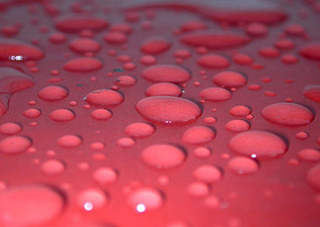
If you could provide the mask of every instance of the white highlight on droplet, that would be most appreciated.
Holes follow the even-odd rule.
[[[138,204],[136,208],[136,210],[140,213],[144,212],[146,209],[145,205],[141,204]]]
[[[90,211],[94,208],[93,207],[92,203],[88,202],[84,204],[84,208],[86,211]]]

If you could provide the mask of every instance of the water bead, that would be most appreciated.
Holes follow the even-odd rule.
[[[226,89],[219,87],[211,87],[204,89],[200,91],[199,95],[202,99],[210,101],[224,101],[228,100],[232,98],[232,93]]]
[[[161,192],[156,189],[149,187],[142,187],[133,191],[129,196],[127,201],[129,206],[135,211],[139,213],[143,213],[143,212],[156,210],[160,208],[164,205],[164,198]]]
[[[243,120],[232,120],[230,121],[225,124],[225,128],[230,131],[237,132],[241,132],[249,130],[251,126],[250,125],[249,123]]]
[[[88,72],[98,70],[102,68],[103,66],[102,62],[99,60],[95,58],[89,57],[80,57],[78,58],[77,58],[70,60],[64,64],[63,68],[68,71],[73,72]]]
[[[147,88],[145,93],[146,93],[147,96],[174,96],[178,97],[182,95],[182,91],[180,87],[172,83],[164,82],[160,83],[157,83],[152,85]]]
[[[147,39],[149,40],[144,41],[140,48],[141,52],[145,53],[146,54],[152,54],[150,55],[158,54],[162,53],[168,50],[171,46],[171,42],[167,39],[163,37],[154,37],[152,38]]]
[[[215,131],[208,127],[204,126],[193,126],[185,131],[183,134],[182,139],[183,142],[189,144],[203,144],[211,142],[214,139],[216,135]]]
[[[118,176],[118,174],[116,170],[112,168],[108,167],[102,167],[94,171],[93,176],[92,176],[95,181],[101,185],[104,185],[115,182],[117,180]]]
[[[80,146],[82,144],[82,140],[79,136],[73,135],[65,135],[61,137],[57,140],[57,144],[62,147],[67,148],[74,148]]]
[[[147,123],[141,122],[135,122],[137,123],[132,123],[127,126],[124,130],[125,134],[126,134],[129,136],[136,138],[143,138],[151,136],[154,132],[155,134],[155,130],[154,126],[151,125]]]
[[[75,117],[75,113],[73,111],[66,109],[58,109],[50,113],[49,118],[54,121],[59,122],[67,122],[73,120]]]
[[[88,188],[78,193],[77,198],[76,197],[78,207],[85,210],[86,211],[90,211],[97,210],[101,209],[105,207],[109,204],[109,199],[106,194],[105,192],[100,189],[96,188]]]
[[[65,171],[65,167],[63,163],[61,161],[55,160],[47,160],[49,161],[45,161],[41,166],[41,170],[46,174],[49,175],[53,175],[60,174]]]
[[[16,154],[24,152],[29,148],[32,146],[32,141],[28,137],[20,136],[12,136],[1,140],[0,143],[0,152],[2,152],[6,154]]]
[[[220,169],[217,167],[212,165],[206,164],[207,165],[202,165],[198,167],[193,171],[193,175],[197,180],[202,181],[208,183],[216,183],[220,181],[222,177],[222,173]]]
[[[108,106],[117,105],[123,102],[124,100],[123,96],[118,92],[110,89],[98,89],[100,90],[95,90],[86,95],[84,99],[87,102],[91,104],[96,105]]]
[[[304,161],[312,162],[316,162],[320,160],[320,152],[318,150],[311,148],[307,148],[300,150],[297,155],[299,159],[300,159]]]
[[[18,133],[22,131],[22,129],[23,129],[21,125],[17,123],[13,123],[9,122],[7,123],[5,123],[0,126],[0,133],[6,135],[13,135]]]
[[[90,114],[91,117],[96,120],[107,120],[111,118],[113,114],[112,113],[111,111],[104,109],[97,109],[93,111]]]
[[[46,101],[58,101],[63,99],[67,97],[69,93],[67,89],[61,86],[47,86],[39,91],[38,96],[40,98]]]
[[[212,80],[213,82],[219,86],[229,88],[238,88],[244,86],[247,82],[247,80],[245,76],[238,72],[232,71],[225,71],[215,75]]]
[[[234,157],[236,158],[232,158],[228,163],[228,168],[233,172],[240,175],[245,174],[251,174],[255,173],[259,170],[259,166],[257,162],[251,158],[247,157]]]
[[[197,63],[202,66],[210,68],[215,68],[219,69],[228,67],[230,64],[229,60],[225,57],[219,54],[209,54],[205,55],[202,55],[202,56],[198,58]]]

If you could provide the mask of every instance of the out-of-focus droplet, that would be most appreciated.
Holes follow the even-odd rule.
[[[183,24],[182,23],[181,30],[184,32],[188,32],[198,30],[206,29],[208,27],[203,21],[197,20],[190,20],[192,21],[188,21]]]
[[[101,209],[105,207],[109,204],[109,199],[106,193],[100,189],[96,188],[88,188],[78,193],[77,198],[77,203],[78,207],[85,210],[86,211],[92,211]]]
[[[183,134],[182,139],[183,142],[189,144],[203,144],[211,142],[215,137],[216,135],[215,131],[208,127],[204,126],[193,126],[185,131]]]
[[[122,148],[129,148],[133,147],[136,143],[134,139],[126,137],[124,137],[119,139],[118,139],[116,143],[117,145],[118,146]]]
[[[306,86],[304,90],[303,95],[309,99],[314,101],[320,103],[320,85],[310,85]]]
[[[57,140],[57,144],[61,146],[61,147],[68,148],[74,148],[80,146],[82,144],[82,140],[79,136],[73,135],[65,135],[61,137]]]
[[[262,23],[257,22],[253,22],[253,23],[248,24],[246,28],[246,32],[250,35],[255,36],[264,36],[268,33],[268,29],[266,25]]]
[[[10,136],[12,137],[8,137],[0,141],[0,152],[7,154],[16,154],[24,152],[29,148],[31,147],[32,143],[31,139],[28,138],[23,136]]]
[[[135,211],[139,213],[160,209],[164,204],[164,198],[161,192],[156,189],[148,187],[143,187],[138,189],[137,189],[130,194],[127,201],[129,206]]]
[[[221,170],[217,167],[212,165],[206,164],[207,165],[202,165],[198,167],[193,171],[193,175],[197,180],[202,181],[208,183],[215,183],[219,182],[222,178],[222,174]]]
[[[232,158],[228,163],[228,168],[233,172],[240,175],[244,175],[251,174],[258,172],[259,168],[259,166],[257,162],[251,158],[247,157],[234,157],[236,158]]]
[[[210,191],[210,189],[208,185],[206,183],[202,182],[194,182],[189,185],[187,189],[189,195],[193,196],[194,197],[203,197],[208,195]]]
[[[57,32],[55,33],[54,33],[49,36],[49,40],[51,43],[58,44],[64,43],[67,39],[66,35],[62,33],[58,32]]]
[[[208,55],[204,55],[198,58],[197,63],[202,66],[204,66],[210,68],[219,68],[217,69],[225,68],[229,66],[230,66],[230,64],[229,60],[225,57],[219,54],[206,54]]]
[[[92,39],[86,38],[79,38],[72,40],[69,44],[69,48],[72,50],[80,53],[95,52],[99,51],[101,47],[99,43]]]
[[[248,65],[252,63],[253,62],[253,58],[250,56],[246,54],[242,53],[237,53],[233,55],[232,56],[233,61],[237,63],[237,64],[244,65]]]
[[[170,41],[163,37],[156,37],[152,38],[147,39],[149,40],[144,41],[140,48],[141,52],[146,53],[144,54],[149,54],[153,55],[154,54],[158,54],[162,53],[166,51],[171,47],[171,43]]]
[[[309,170],[307,174],[307,180],[309,184],[318,190],[320,190],[320,164],[318,164],[316,165]]]
[[[118,176],[118,174],[116,170],[112,168],[108,167],[102,167],[94,171],[93,176],[92,176],[95,181],[101,185],[104,185],[115,182],[117,180]]]
[[[197,158],[207,158],[211,156],[211,150],[209,148],[205,147],[199,147],[195,149],[194,150],[193,152],[194,154]]]
[[[69,61],[65,64],[64,64],[63,68],[68,71],[73,72],[88,72],[98,70],[102,68],[103,66],[102,62],[99,60],[95,58],[87,57],[83,57],[81,58],[77,58]]]
[[[280,51],[277,49],[273,47],[263,47],[265,48],[260,48],[259,50],[259,54],[262,56],[266,57],[273,58],[280,56]]]
[[[124,100],[123,96],[118,92],[110,89],[98,89],[100,90],[95,90],[86,95],[84,99],[87,102],[94,105],[108,106],[117,105],[123,102]]]
[[[160,83],[157,83],[150,86],[146,89],[146,95],[149,96],[174,96],[178,97],[182,95],[182,91],[180,87],[172,83],[164,82]]]
[[[127,39],[127,35],[122,32],[116,31],[113,31],[109,32],[103,37],[104,41],[105,41],[111,44],[116,44],[118,45],[126,43],[128,38]]]
[[[61,161],[55,160],[47,160],[49,161],[45,161],[41,166],[41,170],[46,174],[49,175],[53,175],[60,174],[65,171],[65,167],[63,163]]]
[[[61,16],[57,18],[56,19],[55,24],[58,29],[62,31],[72,33],[87,29],[95,31],[103,30],[102,29],[107,27],[109,23],[104,18],[92,16],[83,16],[73,15],[71,16]]]
[[[299,51],[302,56],[306,57],[311,59],[320,60],[320,43],[316,43],[312,44],[308,44],[302,47],[301,47]]]

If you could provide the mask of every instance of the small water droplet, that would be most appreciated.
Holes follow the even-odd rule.
[[[13,135],[18,133],[22,131],[22,129],[23,129],[21,125],[17,123],[13,123],[9,122],[10,123],[5,123],[0,126],[0,133],[6,135]]]
[[[251,108],[247,106],[241,105],[237,106],[235,106],[230,109],[229,112],[231,115],[239,117],[244,117],[250,114],[251,114]]]
[[[151,136],[154,132],[155,134],[155,130],[154,126],[151,125],[147,123],[139,122],[135,122],[137,123],[132,123],[127,126],[124,131],[127,135],[136,138],[143,138]]]
[[[124,138],[121,138],[116,142],[119,147],[124,148],[129,148],[133,147],[136,143],[134,139],[126,137],[122,137]]]
[[[156,189],[148,187],[144,187],[137,189],[130,194],[127,201],[130,207],[135,211],[139,213],[141,213],[149,211],[156,210],[160,208],[164,205],[164,198],[161,192]]]
[[[95,52],[99,51],[101,47],[99,43],[92,39],[86,38],[79,38],[72,40],[69,44],[69,48],[74,51],[76,52],[83,53],[91,52]]]
[[[316,162],[320,160],[320,152],[318,150],[311,148],[307,148],[300,150],[297,154],[299,158],[304,161],[312,162]]]
[[[310,85],[306,86],[304,90],[303,95],[309,99],[314,101],[320,103],[320,85]]]
[[[147,88],[145,93],[146,93],[147,96],[174,96],[178,97],[182,95],[182,91],[180,87],[172,83],[163,82],[161,83],[157,83],[152,85]]]
[[[152,54],[150,55],[158,54],[162,53],[168,50],[171,46],[171,45],[170,41],[163,37],[154,37],[152,38],[147,39],[149,40],[144,41],[140,49],[141,51],[142,52],[146,54]]]
[[[251,126],[250,125],[249,123],[244,120],[232,120],[230,121],[225,124],[225,128],[230,131],[237,132],[241,132],[249,130]]]
[[[107,120],[111,118],[112,116],[112,112],[108,110],[104,109],[97,109],[93,111],[92,110],[91,114],[90,114],[93,119],[98,120]]]
[[[68,71],[73,72],[88,72],[98,70],[102,68],[103,66],[102,62],[99,60],[95,58],[87,57],[83,57],[81,58],[77,58],[69,61],[65,64],[64,64],[63,68]]]
[[[215,137],[216,135],[215,131],[210,128],[206,126],[193,126],[185,131],[183,134],[182,139],[183,142],[189,144],[203,144],[211,142]]]
[[[35,108],[31,108],[27,110],[22,114],[26,117],[31,118],[36,118],[40,116],[42,112],[41,111],[41,110]]]
[[[115,80],[114,83],[119,86],[131,86],[135,84],[136,84],[137,81],[136,80],[133,76],[125,75],[120,75],[122,76],[118,76]]]
[[[125,44],[123,43],[127,42],[127,35],[122,32],[116,31],[111,31],[109,32],[103,37],[104,41],[112,44],[118,44],[116,45]]]
[[[230,66],[230,64],[229,60],[225,57],[219,54],[206,54],[208,55],[204,55],[198,58],[197,63],[202,66],[204,66],[210,68],[215,68],[219,69],[226,68]]]
[[[80,208],[86,210],[84,211],[89,211],[98,210],[103,208],[107,206],[109,202],[109,198],[107,196],[105,192],[100,189],[96,188],[88,188],[78,193],[77,198],[77,204],[79,207]]]
[[[61,86],[47,86],[39,91],[38,96],[40,98],[47,101],[58,101],[63,99],[68,96],[69,93],[67,89]]]
[[[240,175],[246,174],[244,175],[251,174],[258,172],[259,168],[259,166],[257,162],[251,158],[247,157],[234,157],[236,158],[232,158],[228,163],[228,168],[233,172]]]
[[[268,29],[266,25],[262,23],[256,22],[255,22],[248,24],[246,27],[246,31],[249,35],[256,36],[264,36],[268,33]]]
[[[108,167],[102,167],[94,171],[93,176],[92,176],[95,181],[101,185],[104,185],[115,182],[117,180],[118,176],[118,174],[116,170],[112,168]]]
[[[90,104],[95,105],[108,106],[117,105],[123,102],[124,100],[123,96],[118,92],[110,89],[98,89],[100,90],[95,90],[91,92],[85,96],[84,100]]]
[[[73,135],[65,135],[61,137],[57,140],[57,144],[62,147],[67,148],[74,148],[80,146],[82,144],[82,140],[79,136]]]
[[[222,178],[222,174],[221,170],[217,167],[212,165],[206,164],[207,165],[202,165],[198,167],[193,171],[193,175],[197,180],[202,181],[208,183],[215,183],[219,182]]]
[[[243,65],[248,65],[252,63],[253,62],[253,58],[247,54],[241,53],[235,53],[237,54],[233,54],[232,57],[233,61],[238,64]]]
[[[62,122],[67,122],[73,120],[75,117],[75,113],[73,111],[66,109],[58,109],[50,113],[49,118],[53,120],[53,121]]]
[[[201,182],[194,182],[189,185],[187,189],[189,195],[193,196],[194,197],[204,197],[208,195],[210,191],[210,190],[209,186],[205,183]]]
[[[232,98],[232,93],[226,89],[218,87],[209,87],[211,88],[202,89],[204,90],[200,91],[199,95],[202,99],[210,101],[224,101],[228,100]]]
[[[247,82],[247,80],[245,76],[238,72],[232,71],[225,71],[215,75],[212,80],[213,82],[214,83],[219,86],[229,88],[238,88],[244,86]]]
[[[65,171],[65,167],[63,163],[61,161],[55,160],[47,160],[49,161],[45,161],[41,166],[41,170],[46,174],[49,175],[53,175],[60,174]]]

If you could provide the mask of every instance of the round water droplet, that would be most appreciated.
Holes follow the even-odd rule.
[[[67,89],[61,86],[47,86],[39,91],[38,96],[40,98],[47,101],[58,101],[63,99],[68,96],[69,93]]]
[[[116,142],[119,147],[124,148],[129,148],[133,147],[136,143],[135,140],[131,139],[133,138],[124,137],[122,138],[121,138]]]
[[[112,113],[108,110],[104,109],[99,109],[92,111],[91,114],[90,114],[93,119],[98,120],[107,120],[111,118],[112,117]]]
[[[307,149],[303,149],[298,152],[298,156],[301,160],[306,161],[312,162],[316,162],[320,160],[320,152],[318,150],[310,148],[305,148]]]
[[[112,168],[108,167],[102,167],[94,171],[93,175],[93,179],[98,183],[101,185],[103,185],[115,182],[117,180],[118,176],[118,175],[117,171]]]
[[[225,124],[225,128],[230,131],[237,132],[241,132],[249,130],[251,126],[250,125],[249,123],[243,120],[232,120],[230,121]]]
[[[274,123],[280,124],[283,125],[290,125],[295,126],[307,124],[311,122],[314,118],[313,113],[307,108],[301,105],[293,103],[275,103],[277,104],[273,104],[266,107],[262,110],[261,114],[265,119]]]
[[[180,87],[172,83],[163,82],[161,83],[157,83],[147,88],[146,93],[147,96],[174,96],[178,97],[182,95],[182,92]]]
[[[140,58],[140,63],[146,65],[152,65],[156,64],[157,60],[154,56],[150,55],[145,55]]]
[[[105,192],[100,189],[96,188],[89,188],[80,192],[77,196],[77,203],[78,207],[87,211],[99,210],[107,206],[109,202],[109,198],[107,196]]]
[[[308,44],[299,49],[300,54],[304,56],[305,57],[312,59],[320,60],[320,43],[316,43],[312,44]]]
[[[307,174],[307,180],[310,185],[319,190],[320,190],[320,164],[317,164],[317,165],[310,169]]]
[[[137,189],[130,194],[128,199],[128,203],[130,207],[137,212],[142,213],[146,211],[149,211],[156,210],[162,207],[164,203],[164,199],[162,193],[156,189],[147,187],[143,187],[138,189]]]
[[[235,157],[228,162],[228,168],[233,172],[240,175],[245,174],[252,174],[258,172],[259,168],[259,166],[257,162],[251,158],[247,157]]]
[[[127,42],[127,35],[122,32],[116,31],[113,31],[109,32],[103,37],[104,41],[105,41],[112,44],[125,44],[123,43]]]
[[[26,117],[31,118],[36,118],[40,116],[41,115],[41,111],[40,110],[35,108],[32,108],[27,110],[22,114]]]
[[[62,122],[67,122],[73,120],[75,117],[75,113],[73,111],[66,109],[58,109],[50,113],[49,118],[53,120],[53,121]]]
[[[229,60],[225,57],[221,55],[217,54],[206,54],[208,55],[204,55],[198,58],[197,62],[199,65],[204,66],[210,68],[219,68],[217,69],[225,68],[229,66],[230,66],[230,64]]]
[[[140,49],[141,51],[142,52],[146,54],[151,54],[151,55],[155,54],[159,54],[164,52],[170,48],[171,47],[171,43],[166,38],[160,37],[153,37],[155,38],[150,38],[143,43]]]
[[[32,146],[32,142],[29,138],[21,136],[10,136],[12,137],[8,137],[0,141],[0,152],[2,152],[6,154],[16,154],[21,153],[25,151]]]
[[[183,134],[182,139],[183,142],[189,144],[203,144],[211,142],[215,137],[216,135],[215,130],[214,132],[211,128],[204,126],[193,126],[185,131]]]
[[[187,189],[189,195],[193,196],[194,197],[203,197],[209,194],[210,190],[209,186],[205,183],[201,182],[194,182],[189,185]]]
[[[153,167],[160,169],[173,168],[180,165],[185,161],[186,157],[184,151],[177,147],[172,145],[166,144],[155,144],[157,145],[153,145],[149,146],[142,151],[141,156],[142,160],[147,164]]]
[[[132,123],[125,128],[124,132],[129,136],[136,138],[144,138],[150,136],[155,132],[155,128],[151,125],[147,123],[139,122],[135,123]]]
[[[252,57],[246,54],[241,53],[237,53],[232,56],[233,61],[239,64],[243,65],[247,65],[252,63],[253,61]]]
[[[191,76],[190,72],[186,69],[179,66],[174,65],[162,64],[163,65],[158,65],[150,66],[142,71],[141,76],[146,79],[153,82],[164,82],[179,83],[183,83],[188,81],[191,77]]]
[[[73,15],[71,16],[62,16],[57,18],[55,22],[56,27],[61,30],[65,32],[71,32],[69,33],[78,32],[86,29],[91,30],[98,31],[108,26],[108,23],[104,18],[92,16]]]
[[[41,166],[41,169],[44,173],[48,175],[52,175],[61,174],[63,171],[64,173],[65,168],[64,164],[60,161],[56,160],[47,160],[49,161],[45,161]]]
[[[230,109],[229,112],[231,115],[240,117],[244,117],[250,114],[251,114],[251,108],[247,107],[248,106],[238,105],[240,106],[235,106]]]
[[[123,96],[118,92],[110,89],[98,89],[100,90],[95,90],[89,93],[89,94],[85,96],[84,100],[89,103],[95,105],[100,105],[104,106],[117,105],[123,102],[124,100]]]
[[[0,222],[2,226],[22,227],[25,226],[40,226],[45,224],[57,217],[62,211],[64,205],[64,201],[63,197],[59,193],[52,189],[48,187],[39,185],[26,185],[5,190],[0,193]]]
[[[215,75],[212,80],[213,82],[219,86],[229,88],[238,88],[244,86],[247,82],[247,78],[246,80],[245,76],[240,73],[233,71],[225,71]]]
[[[62,67],[66,70],[72,72],[88,72],[97,70],[101,69],[103,65],[101,61],[97,59],[89,57],[83,57],[81,58],[77,58],[69,61]]]
[[[10,123],[5,123],[0,126],[0,133],[6,135],[13,135],[18,133],[22,131],[22,126],[20,124],[16,123],[12,123],[8,122]]]
[[[73,135],[65,135],[61,137],[57,140],[57,144],[61,146],[61,147],[70,148],[74,148],[80,146],[82,144],[82,140],[79,136]]]
[[[289,35],[296,36],[300,36],[304,34],[305,34],[305,30],[301,25],[297,24],[292,24],[290,25],[285,28],[285,32]]]
[[[215,166],[206,164],[207,165],[202,165],[198,167],[193,171],[193,175],[197,180],[202,181],[208,183],[216,183],[222,179],[222,173],[220,169]]]
[[[265,24],[257,22],[253,22],[248,25],[247,24],[246,31],[249,35],[256,36],[263,36],[267,34],[268,33],[268,29]]]
[[[99,43],[92,39],[86,38],[80,38],[72,40],[69,44],[69,48],[72,49],[72,50],[80,53],[95,52],[99,51],[101,47]]]
[[[137,111],[144,117],[150,120],[155,122],[170,123],[187,123],[195,120],[201,115],[201,111],[199,107],[194,103],[186,99],[179,98],[175,97],[163,96],[155,96],[143,99],[136,105]]]
[[[276,135],[265,131],[249,131],[247,132],[242,132],[233,137],[229,142],[229,148],[233,151],[239,154],[256,158],[273,158],[283,154],[287,151],[287,145],[283,139]]]
[[[211,150],[209,148],[205,147],[199,147],[197,148],[193,151],[194,155],[198,158],[207,158],[211,156]]]
[[[309,99],[320,103],[320,85],[309,85],[307,86],[306,86],[304,90],[303,95]]]
[[[135,84],[136,83],[136,79],[134,77],[127,75],[121,75],[123,76],[119,76],[115,79],[114,83],[119,86],[131,86]]]
[[[218,87],[209,87],[211,88],[202,89],[204,90],[200,91],[199,95],[202,99],[210,101],[223,101],[228,100],[232,98],[232,93],[226,89]]]

